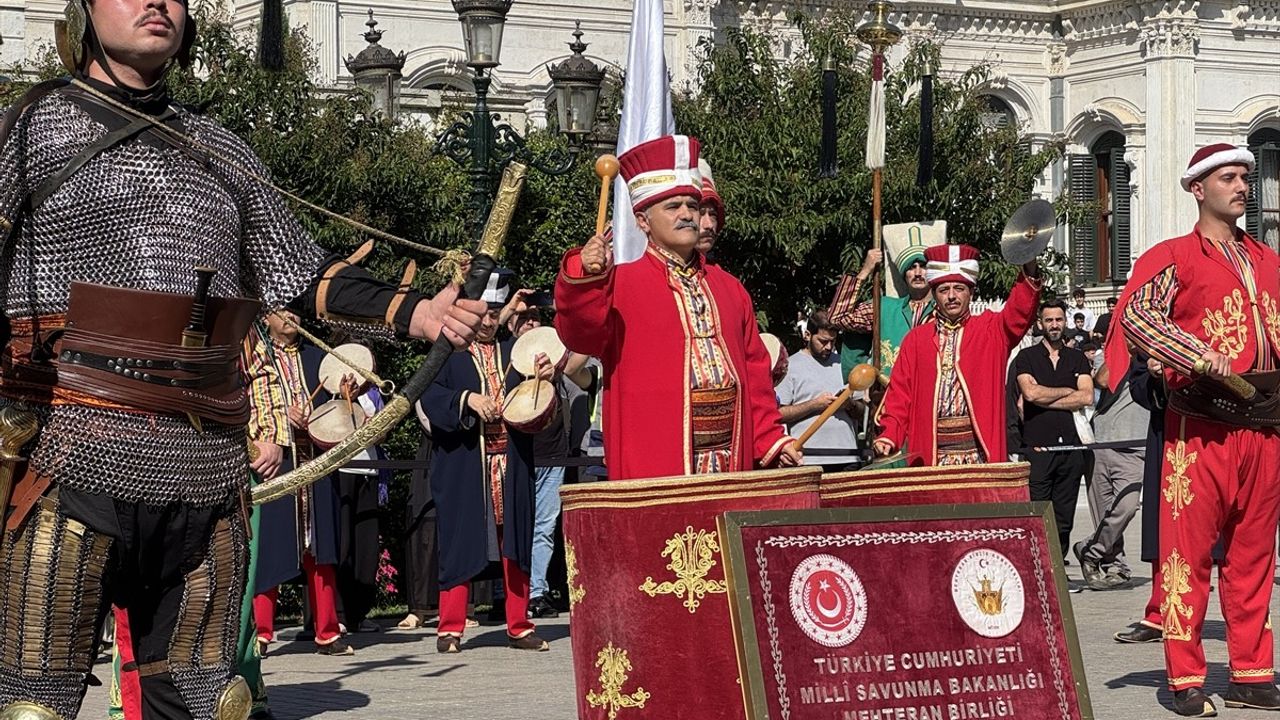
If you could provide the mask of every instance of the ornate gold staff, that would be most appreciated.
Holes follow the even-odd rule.
[[[292,494],[337,470],[364,449],[374,444],[409,414],[414,403],[435,379],[453,350],[449,342],[441,337],[432,346],[423,364],[395,395],[385,404],[383,409],[348,437],[318,457],[288,473],[254,487],[251,492],[253,503],[262,504]],[[526,165],[512,162],[507,166],[476,254],[471,260],[471,266],[461,293],[463,298],[479,298],[484,291],[509,228],[527,172]]]

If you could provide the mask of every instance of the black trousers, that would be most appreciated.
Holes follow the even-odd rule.
[[[195,508],[180,503],[152,506],[64,489],[50,493],[19,530],[0,542],[0,580],[10,601],[0,614],[2,629],[11,648],[0,656],[0,708],[16,700],[33,700],[66,717],[76,717],[96,651],[101,621],[113,603],[127,611],[141,687],[143,720],[169,720],[210,717],[217,698],[233,676],[247,561],[246,533],[237,497],[220,506]]]
[[[1082,481],[1090,466],[1092,454],[1088,451],[1078,450],[1065,452],[1030,452],[1028,456],[1030,467],[1029,489],[1031,501],[1049,501],[1053,505],[1055,521],[1057,525],[1059,545],[1064,558],[1070,557],[1070,536],[1073,526],[1075,510]]]
[[[354,633],[376,603],[376,576],[379,564],[378,485],[379,478],[375,475],[340,472],[336,473],[339,502],[339,545],[336,578],[344,624]]]

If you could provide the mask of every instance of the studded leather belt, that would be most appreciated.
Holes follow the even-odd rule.
[[[239,368],[242,342],[261,304],[247,299],[213,298],[206,307],[208,342],[205,347],[182,347],[179,343],[194,300],[189,296],[78,283],[72,283],[67,315],[13,320],[13,333],[0,360],[0,394],[54,404],[74,403],[164,414],[194,414],[224,424],[244,424],[250,416],[247,397]]]
[[[1258,389],[1258,394],[1251,400],[1242,400],[1221,384],[1211,379],[1202,377],[1188,387],[1171,392],[1169,402],[1170,408],[1179,414],[1223,423],[1231,426],[1253,428],[1280,428],[1280,370],[1255,373],[1245,373],[1240,376]]]

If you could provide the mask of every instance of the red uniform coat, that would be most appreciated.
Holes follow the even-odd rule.
[[[1228,356],[1233,372],[1241,374],[1259,367],[1259,340],[1269,339],[1272,350],[1280,348],[1280,257],[1271,249],[1240,230],[1238,241],[1250,260],[1253,272],[1246,285],[1227,257],[1195,228],[1191,233],[1156,244],[1139,258],[1115,310],[1105,349],[1113,387],[1119,383],[1130,360],[1124,337],[1164,364],[1166,380],[1172,390],[1190,385],[1193,364],[1208,348]],[[1172,265],[1178,296],[1166,315],[1176,328],[1160,327],[1161,323],[1129,308],[1137,292]]]
[[[586,276],[577,249],[570,250],[564,257],[555,289],[556,329],[568,349],[600,358],[604,373],[603,427],[607,468],[610,479],[629,479],[692,474],[693,454],[690,409],[690,346],[683,318],[675,300],[676,286],[668,280],[666,261],[652,247],[638,261],[616,266],[601,276]],[[773,388],[768,353],[761,340],[750,297],[739,281],[720,267],[703,263],[700,274],[739,387],[735,414],[737,424],[732,443],[732,471],[747,470],[772,463],[788,438],[785,434]]]
[[[962,389],[968,404],[978,444],[990,463],[1007,461],[1005,422],[1005,378],[1009,357],[1028,331],[1038,309],[1039,283],[1020,275],[1003,309],[999,312],[989,311],[970,317],[960,331],[957,363]],[[897,449],[906,442],[913,456],[910,465],[936,465],[937,443],[937,404],[941,354],[936,323],[930,322],[912,329],[903,340],[886,395],[877,415],[881,438],[889,439]]]

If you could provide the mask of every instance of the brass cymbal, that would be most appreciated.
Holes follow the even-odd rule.
[[[1013,215],[1004,227],[1000,243],[1001,253],[1006,262],[1015,265],[1023,265],[1036,259],[1048,246],[1057,227],[1055,212],[1051,203],[1042,199],[1036,199],[1023,204]]]

